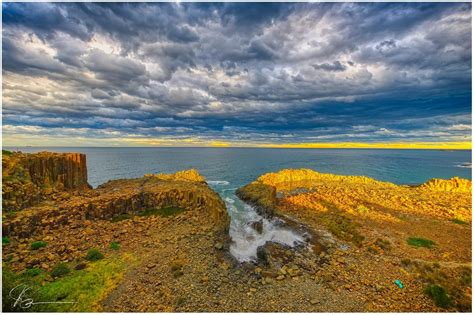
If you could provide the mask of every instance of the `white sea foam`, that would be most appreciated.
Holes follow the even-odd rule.
[[[257,249],[268,241],[279,243],[293,247],[298,244],[305,243],[302,236],[287,228],[281,226],[277,220],[269,220],[264,218],[257,213],[254,208],[241,202],[236,198],[225,198],[228,210],[232,218],[229,234],[232,240],[230,248],[230,252],[235,258],[241,262],[257,260]],[[263,224],[262,232],[260,235],[251,225],[252,222],[260,221],[261,220]],[[235,207],[238,202],[243,208]]]
[[[235,200],[229,197],[225,198],[226,203],[230,203],[231,204],[235,203]]]
[[[206,182],[210,185],[229,185],[229,182],[228,181],[220,180],[209,180]]]
[[[467,162],[465,163],[461,163],[456,165],[456,167],[465,168],[472,168],[472,163]]]

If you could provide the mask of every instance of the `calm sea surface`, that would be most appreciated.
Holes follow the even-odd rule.
[[[147,173],[168,173],[191,168],[195,168],[206,177],[211,187],[217,191],[226,202],[227,209],[231,217],[230,235],[233,241],[230,250],[233,255],[241,261],[255,260],[257,248],[269,240],[292,246],[303,241],[302,236],[282,226],[276,221],[263,218],[250,206],[245,204],[235,196],[235,189],[252,181],[262,174],[277,171],[284,168],[309,168],[320,172],[347,175],[365,175],[379,180],[393,182],[399,184],[420,184],[431,178],[450,178],[456,176],[471,179],[471,151],[411,150],[366,150],[344,149],[265,149],[243,148],[134,148],[34,147],[23,148],[5,147],[11,150],[19,149],[24,152],[53,151],[58,152],[81,152],[87,155],[89,183],[95,187],[100,184],[112,179],[140,177]],[[263,220],[263,233],[259,234],[252,228],[250,222]]]
[[[24,152],[52,151],[61,152],[79,152],[87,154],[89,181],[94,187],[111,179],[140,177],[147,173],[173,172],[194,167],[210,181],[226,181],[236,186],[240,186],[253,180],[263,173],[277,171],[283,168],[309,168],[317,171],[345,175],[364,175],[380,180],[393,182],[399,184],[414,184],[421,183],[431,178],[449,178],[455,176],[471,179],[471,169],[460,166],[464,163],[472,163],[471,151],[411,150],[366,150],[344,149],[265,149],[243,148],[133,148],[35,147],[17,148]]]

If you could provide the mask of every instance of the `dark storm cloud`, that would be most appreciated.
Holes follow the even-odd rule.
[[[425,140],[453,141],[470,138],[471,61],[471,5],[459,3],[441,4],[405,3],[393,4],[336,4],[332,3],[296,4],[207,3],[203,4],[137,3],[3,3],[3,119],[5,135],[38,132],[51,136],[57,128],[76,136],[104,138],[113,137],[194,137],[226,141],[275,142],[368,141]]]
[[[313,65],[314,68],[318,70],[331,71],[342,71],[346,70],[346,66],[341,63],[342,62],[336,61],[331,64],[328,63],[318,64]]]

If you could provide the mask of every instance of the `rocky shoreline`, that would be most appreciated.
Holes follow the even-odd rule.
[[[3,169],[3,256],[4,310],[21,311],[194,311],[247,312],[274,311],[322,312],[333,311],[470,311],[471,209],[471,182],[459,179],[430,181],[418,187],[399,186],[363,177],[351,177],[322,174],[309,170],[285,170],[264,175],[237,191],[238,197],[255,206],[263,216],[283,218],[285,224],[307,236],[307,244],[292,248],[270,242],[258,249],[258,262],[240,264],[228,254],[230,220],[223,201],[207,184],[204,178],[194,169],[171,174],[149,174],[141,178],[114,180],[92,189],[87,182],[86,156],[74,153],[61,154],[45,152],[34,154],[4,152],[2,159]],[[36,299],[59,301],[74,300],[76,304],[48,305],[29,309],[11,308],[7,290],[25,282],[37,289]],[[407,244],[416,238],[422,246]],[[403,290],[395,284],[396,279],[404,284]]]

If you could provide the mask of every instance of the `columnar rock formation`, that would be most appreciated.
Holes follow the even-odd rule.
[[[68,224],[80,225],[82,220],[107,219],[126,214],[131,215],[152,209],[179,208],[195,212],[197,216],[204,218],[218,230],[226,232],[230,221],[223,201],[206,183],[204,178],[195,170],[188,170],[170,174],[152,174],[136,179],[126,179],[110,181],[92,190],[87,182],[87,172],[85,155],[73,153],[61,154],[43,152],[36,154],[28,154],[16,153],[3,159],[4,172],[3,195],[3,206],[9,210],[24,210],[16,213],[14,217],[4,221],[3,230],[5,234],[26,237],[33,235],[38,229],[45,230],[55,229]],[[58,197],[53,192],[68,191],[68,193]]]
[[[87,174],[86,155],[78,153],[59,153],[43,152],[32,154],[26,154],[19,152],[15,152],[11,154],[3,154],[2,159],[2,163],[3,187],[2,185],[3,209],[10,211],[17,211],[29,206],[34,205],[45,199],[50,195],[58,192],[89,189],[90,185],[87,182]]]
[[[87,172],[86,155],[79,153],[57,153],[41,152],[36,154],[26,155],[25,164],[28,169],[31,180],[35,185],[40,186],[50,187],[54,189],[61,190],[82,189],[90,187],[87,181]]]

